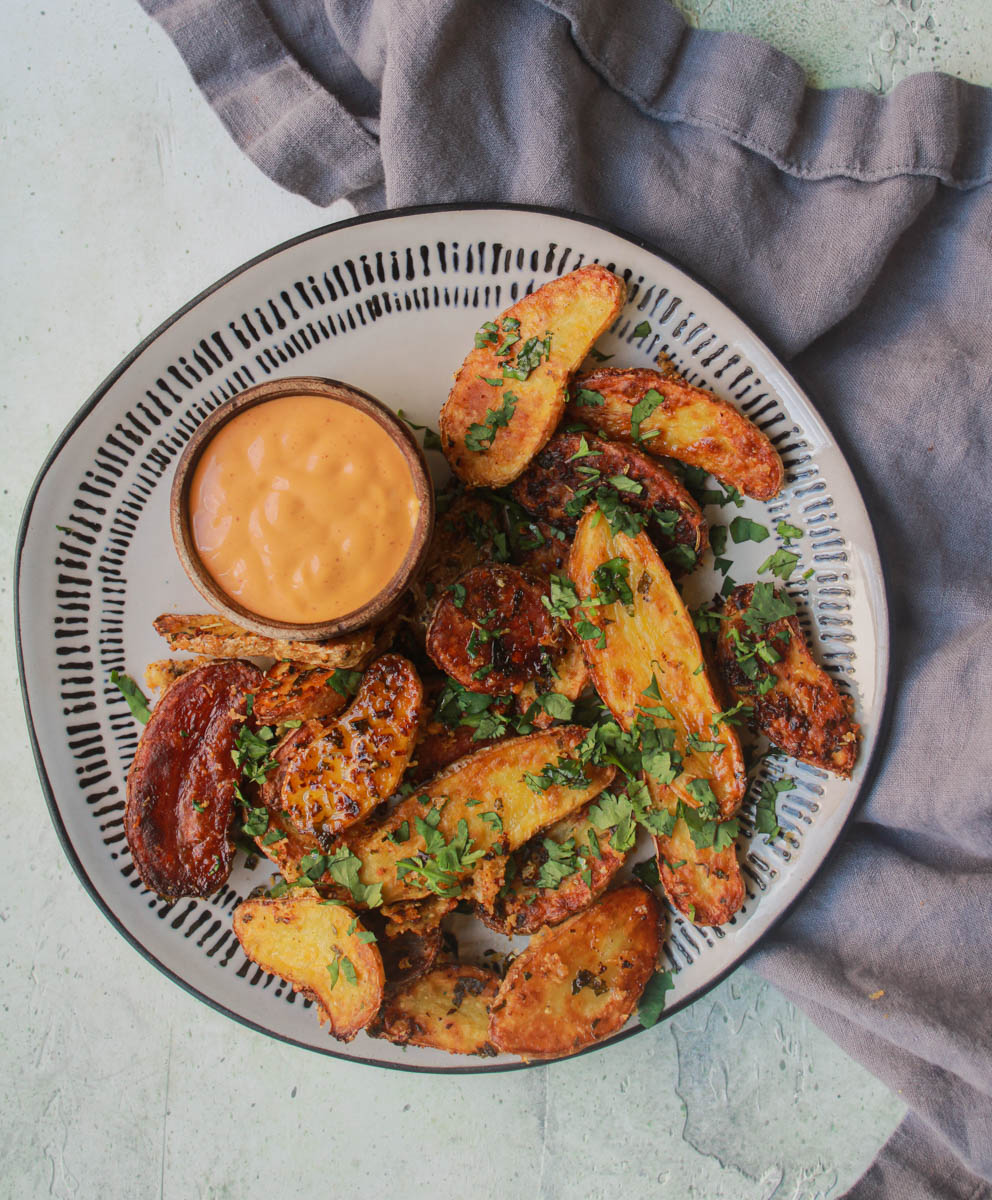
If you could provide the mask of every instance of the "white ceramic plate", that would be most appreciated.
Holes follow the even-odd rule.
[[[509,1059],[463,1060],[360,1036],[347,1046],[333,1042],[293,990],[247,961],[231,931],[231,913],[241,897],[269,876],[266,863],[249,873],[240,854],[229,881],[211,900],[160,901],[140,886],[123,833],[124,778],[140,732],[108,674],[117,667],[141,678],[145,663],[167,653],[150,624],[161,611],[202,611],[203,603],[182,572],[170,540],[167,504],[174,459],[201,419],[217,405],[253,383],[283,375],[315,375],[347,380],[433,428],[451,379],[480,323],[547,279],[596,259],[628,279],[629,303],[600,346],[617,364],[648,366],[663,349],[689,378],[731,399],[770,435],[785,460],[788,485],[772,504],[709,512],[725,524],[737,511],[771,527],[783,518],[807,531],[798,545],[802,560],[789,586],[821,661],[854,697],[865,737],[857,772],[849,782],[782,760],[763,765],[751,793],[769,773],[794,775],[798,787],[778,803],[784,835],[769,844],[760,836],[743,848],[747,903],[724,928],[695,928],[673,915],[664,955],[676,978],[667,1013],[697,997],[739,962],[807,886],[837,838],[857,798],[881,723],[888,654],[887,615],[875,541],[858,488],[835,441],[795,382],[759,339],[712,293],[646,246],[592,222],[542,210],[475,207],[405,211],[345,222],[283,245],[243,267],[193,301],[139,347],[80,410],[42,469],[26,509],[19,544],[16,592],[19,645],[25,706],[42,782],[65,850],[90,894],[129,941],[171,977],[210,1004],[257,1029],[310,1048],[358,1060],[419,1070],[495,1070],[519,1064]],[[774,536],[761,545],[731,546],[732,577],[744,583],[779,542]],[[467,955],[508,944],[473,921],[459,919],[456,931]],[[692,580],[693,599],[712,595],[722,582],[709,557]],[[636,1018],[618,1038],[639,1029]],[[634,336],[646,320],[651,334]]]

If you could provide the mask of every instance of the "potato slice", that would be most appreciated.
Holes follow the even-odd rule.
[[[529,714],[529,720],[538,728],[549,728],[555,717],[539,705],[532,710],[540,696],[551,694],[559,695],[574,703],[588,685],[590,677],[584,654],[578,641],[569,631],[565,644],[564,652],[552,662],[549,673],[551,677],[546,681],[529,681],[516,696],[516,706],[521,715]]]
[[[352,911],[337,902],[325,901],[314,891],[305,889],[279,899],[257,897],[241,902],[234,911],[233,924],[235,933],[246,955],[265,971],[279,976],[315,1003],[321,1023],[328,1022],[331,1035],[342,1041],[351,1041],[378,1011],[383,996],[384,974],[381,956],[375,942],[365,940],[366,932]]]
[[[412,663],[398,655],[386,655],[376,660],[365,673],[358,693],[348,710],[316,740],[301,750],[287,768],[281,791],[281,806],[299,832],[313,836],[326,847],[337,833],[358,821],[391,796],[398,786],[411,757],[422,715],[423,689]]]
[[[568,1055],[609,1037],[623,1027],[656,968],[661,945],[660,908],[652,892],[638,884],[631,884],[605,894],[590,908],[553,929],[540,931],[510,965],[491,1011],[489,1035],[497,1049],[529,1059],[555,1058]]]
[[[545,925],[553,926],[589,906],[607,887],[625,861],[626,855],[612,848],[608,832],[598,830],[588,816],[590,805],[586,805],[534,838],[514,854],[511,867],[506,873],[510,878],[489,912],[483,905],[477,906],[477,914],[487,926],[508,936],[533,933]],[[545,877],[567,870],[574,862],[575,870],[561,878],[557,886],[541,886],[542,869]],[[557,870],[547,868],[549,861],[558,864]]]
[[[461,881],[470,876],[479,859],[442,870],[442,862],[481,851],[484,858],[510,854],[542,829],[548,827],[599,794],[612,780],[615,768],[587,765],[581,769],[574,752],[587,731],[579,726],[563,726],[544,732],[503,740],[452,765],[420,791],[403,801],[382,819],[346,832],[343,842],[360,861],[359,879],[366,887],[381,883],[383,900],[388,903],[427,896],[432,889],[440,895],[458,895]],[[436,852],[428,852],[427,843],[416,822],[434,823],[437,835],[448,847],[440,860]],[[424,859],[432,874],[434,887],[429,887],[423,875],[402,865]],[[462,821],[465,845],[458,845]],[[538,777],[527,783],[526,775]]]
[[[502,486],[515,479],[550,438],[566,407],[568,382],[598,337],[615,321],[627,294],[623,281],[602,266],[593,263],[547,283],[486,324],[476,338],[476,347],[465,359],[439,418],[443,451],[456,475],[470,486]]]
[[[275,864],[288,882],[295,882],[300,876],[299,863],[304,856],[320,849],[320,844],[314,836],[301,833],[282,809],[281,798],[282,788],[288,769],[303,749],[319,738],[323,732],[323,726],[313,719],[287,734],[271,753],[275,767],[268,772],[264,782],[257,786],[254,794],[253,807],[264,806],[268,813],[268,827],[254,839],[261,852]]]
[[[567,562],[571,544],[571,536],[564,531],[540,521],[527,524],[527,533],[518,540],[514,555],[514,562],[534,577],[545,583],[550,575],[564,573],[567,569]]]
[[[268,669],[254,698],[254,714],[259,723],[275,725],[292,720],[308,721],[319,718],[328,718],[343,710],[349,701],[345,690],[338,691],[330,684],[335,675],[335,670],[286,661],[278,661]]]
[[[127,777],[124,829],[135,866],[144,885],[164,898],[212,895],[227,881],[235,849],[230,834],[240,769],[231,757],[239,728],[244,722],[245,694],[255,688],[262,672],[248,662],[228,661],[196,668],[176,681],[155,707],[141,737]]]
[[[678,818],[671,836],[654,838],[659,875],[666,894],[677,909],[697,925],[719,925],[727,922],[740,908],[746,896],[743,878],[733,843],[718,850],[696,847],[684,818]]]
[[[185,659],[163,659],[150,662],[144,672],[145,682],[148,688],[159,692],[159,701],[176,681],[196,668],[214,663],[219,660],[208,657],[199,656],[195,658]]]
[[[530,679],[548,674],[549,661],[564,651],[566,635],[561,623],[543,607],[541,586],[514,566],[497,564],[475,567],[460,577],[453,590],[445,592],[439,599],[427,632],[426,649],[436,666],[470,690],[495,695],[516,694]]]
[[[647,529],[663,553],[681,545],[692,552],[693,562],[708,546],[707,526],[701,509],[680,481],[657,461],[625,442],[613,442],[578,432],[558,432],[510,488],[513,498],[538,520],[573,533],[585,506],[583,499],[593,497],[601,487],[619,496],[632,510],[651,516]]]
[[[437,1049],[452,1053],[489,1057],[498,1053],[489,1041],[489,1011],[499,989],[500,979],[491,971],[475,966],[453,964],[438,967],[400,990],[388,1001],[368,1033],[401,1045],[413,1045]]]
[[[828,674],[814,661],[795,615],[785,616],[768,623],[752,618],[760,630],[751,630],[744,619],[755,595],[755,584],[739,585],[727,598],[717,644],[717,660],[725,682],[734,699],[751,705],[753,725],[777,747],[799,760],[849,778],[858,753],[860,726],[852,720],[853,700],[841,692]],[[766,656],[778,655],[778,661],[769,664],[757,656],[754,649],[764,640]],[[763,678],[775,681],[770,689],[759,695],[758,688]],[[778,603],[782,597],[768,585],[758,585]]]
[[[688,788],[692,780],[707,780],[716,798],[722,819],[737,811],[746,789],[745,766],[739,739],[731,726],[723,721],[714,735],[711,722],[722,709],[707,673],[697,632],[670,575],[645,533],[632,538],[622,533],[611,534],[608,522],[593,509],[580,522],[570,557],[570,575],[581,599],[600,595],[594,572],[603,564],[618,559],[626,563],[631,600],[575,610],[603,632],[601,637],[582,640],[596,690],[624,729],[631,731],[639,715],[661,727],[675,729],[675,748],[683,758],[683,772],[669,789],[693,808],[700,804]],[[673,721],[644,711],[660,707],[670,711]],[[713,751],[697,748],[715,743],[723,748]]]
[[[354,667],[360,665],[375,648],[375,631],[366,629],[338,639],[312,643],[274,639],[246,631],[218,614],[193,615],[161,614],[153,623],[155,630],[166,639],[171,649],[198,653],[220,658],[238,658],[246,656],[269,657],[324,667]]]
[[[441,948],[442,936],[440,925],[436,924],[427,928],[398,928],[379,910],[369,910],[362,915],[362,921],[366,928],[375,933],[385,975],[385,995],[387,999],[414,980],[419,978],[433,968]]]
[[[635,406],[648,398],[648,402],[659,398],[657,406],[638,423],[642,448],[655,455],[668,456],[704,470],[747,495],[765,501],[777,495],[784,482],[784,469],[779,455],[765,434],[732,404],[710,392],[660,372],[641,368],[602,368],[579,377],[573,384],[569,416],[590,424],[619,440],[633,441],[632,418]],[[602,398],[602,405],[579,404],[583,393],[594,392]]]

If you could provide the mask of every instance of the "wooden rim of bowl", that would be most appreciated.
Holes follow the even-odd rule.
[[[198,591],[216,610],[241,627],[276,640],[322,641],[350,634],[384,619],[399,601],[408,586],[424,565],[435,520],[434,488],[423,451],[408,426],[378,399],[348,384],[323,377],[289,377],[258,384],[221,405],[199,425],[176,464],[170,496],[170,521],[173,540],[182,566]],[[224,424],[251,407],[286,396],[320,395],[360,410],[386,431],[402,453],[410,471],[421,509],[411,543],[400,567],[385,588],[364,605],[333,619],[305,624],[282,622],[251,612],[222,590],[202,564],[193,540],[188,501],[195,470],[204,448]]]

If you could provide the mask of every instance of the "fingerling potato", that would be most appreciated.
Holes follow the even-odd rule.
[[[335,670],[280,660],[269,667],[254,698],[253,714],[261,724],[275,725],[292,720],[305,721],[333,716],[344,709],[348,702],[348,696],[343,684],[338,691],[332,684],[336,674]]]
[[[397,991],[387,1002],[369,1031],[371,1035],[399,1044],[433,1048],[451,1053],[489,1057],[498,1053],[489,1041],[489,1010],[498,993],[500,980],[493,972],[480,967],[452,964],[438,967]]]

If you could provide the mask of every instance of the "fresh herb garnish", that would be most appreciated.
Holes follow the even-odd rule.
[[[575,395],[574,402],[578,407],[598,407],[605,405],[605,400],[601,393],[590,389],[580,388]]]
[[[651,332],[651,325],[646,320],[639,323],[633,330],[632,337],[641,338],[648,336]]]
[[[408,425],[415,431],[422,431],[424,435],[423,444],[425,450],[442,450],[442,443],[439,434],[428,426],[416,423],[403,412],[405,411],[401,408],[397,410],[397,415]]]
[[[110,680],[118,689],[125,699],[134,718],[143,724],[147,724],[151,714],[148,701],[135,682],[131,677],[113,669],[110,673]]]
[[[499,428],[507,426],[513,416],[518,399],[512,392],[503,392],[503,402],[501,408],[487,410],[485,422],[471,424],[465,438],[466,447],[473,452],[479,453],[490,448]]]
[[[644,395],[633,408],[631,414],[631,434],[634,442],[641,442],[650,437],[657,436],[658,431],[653,431],[646,436],[641,436],[641,426],[664,401],[665,397],[654,388],[647,390]]]
[[[327,681],[327,685],[346,698],[348,698],[357,693],[362,680],[362,672],[353,670],[341,669],[335,669]]]
[[[770,536],[767,527],[748,518],[741,516],[735,516],[730,524],[730,532],[734,542],[738,544],[750,541],[758,543],[762,542]]]
[[[762,574],[769,570],[773,575],[785,580],[789,579],[799,562],[799,554],[785,548],[779,548],[758,567],[758,573]]]
[[[789,791],[796,786],[794,778],[786,776],[775,780],[767,780],[762,783],[760,796],[756,804],[755,815],[755,828],[757,832],[765,835],[769,841],[780,833],[780,828],[777,822],[776,803],[778,794]]]
[[[643,1028],[649,1028],[657,1023],[665,1007],[667,993],[675,988],[671,971],[657,971],[654,976],[649,980],[638,1002],[638,1016]]]

